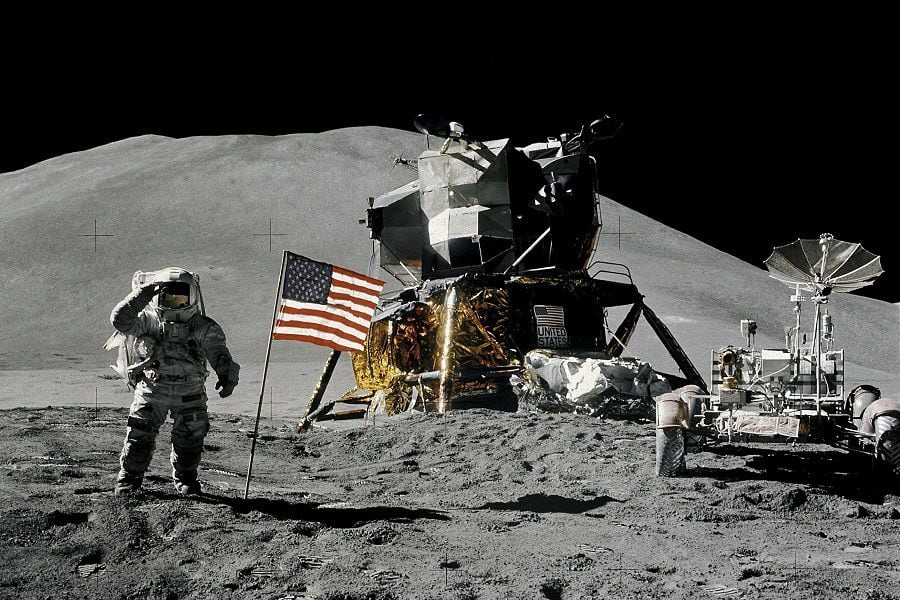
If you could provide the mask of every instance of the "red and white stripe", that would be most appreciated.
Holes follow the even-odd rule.
[[[338,351],[362,352],[373,314],[377,306],[380,291],[384,287],[384,282],[333,265],[332,278],[326,304],[296,302],[282,298],[272,339],[308,342],[326,346]]]

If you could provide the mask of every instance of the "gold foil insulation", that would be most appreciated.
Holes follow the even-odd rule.
[[[418,396],[424,395],[426,404],[438,403],[437,410],[450,408],[446,405],[453,392],[473,393],[492,389],[496,384],[485,382],[453,383],[454,374],[461,369],[477,369],[518,365],[520,361],[511,339],[509,321],[509,290],[502,288],[481,288],[470,294],[467,286],[454,284],[446,290],[435,294],[425,302],[411,302],[393,314],[372,324],[368,335],[366,352],[351,355],[357,389],[383,390],[385,410],[389,415],[408,409],[413,386],[419,387]],[[402,380],[407,374],[442,372],[441,380],[410,384]],[[443,407],[439,398],[443,389]]]
[[[407,409],[414,396],[428,410],[444,411],[453,408],[514,406],[517,401],[510,377],[520,371],[526,352],[543,347],[564,352],[579,351],[609,354],[603,315],[607,306],[633,305],[626,322],[617,330],[616,336],[626,343],[640,314],[649,312],[633,284],[596,280],[582,273],[545,276],[526,275],[469,274],[452,279],[427,281],[404,292],[406,303],[392,308],[371,325],[365,353],[353,355],[353,365],[358,389],[374,390],[384,397],[384,405],[389,415]],[[565,314],[565,327],[540,326],[536,309],[540,306]],[[667,332],[656,327],[666,347],[681,350]],[[547,328],[563,330],[559,333],[545,333]]]
[[[382,320],[371,323],[366,342],[366,351],[362,353],[351,353],[353,369],[356,381],[357,389],[363,389],[376,390],[388,387],[393,379],[402,374],[401,370],[394,366],[391,355],[391,333],[392,321]]]
[[[455,369],[470,368],[486,368],[506,366],[519,363],[511,350],[511,341],[509,327],[509,290],[501,288],[483,288],[471,295],[463,294],[458,301],[452,348]]]

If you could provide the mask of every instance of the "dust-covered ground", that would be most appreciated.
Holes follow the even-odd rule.
[[[215,415],[202,464],[203,495],[176,498],[168,474],[168,425],[163,429],[143,495],[127,500],[113,497],[112,490],[127,412],[124,408],[46,408],[0,410],[0,598],[159,598],[362,599],[803,598],[879,599],[900,597],[900,484],[840,450],[814,445],[715,445],[690,455],[685,478],[655,478],[652,424],[555,415],[468,411],[394,418],[360,428],[316,429],[298,436],[291,421],[263,420],[248,501],[242,499],[254,419],[246,416]]]

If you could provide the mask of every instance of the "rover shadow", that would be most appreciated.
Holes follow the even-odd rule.
[[[900,495],[900,481],[890,471],[877,464],[869,457],[838,450],[777,450],[740,445],[724,445],[706,448],[702,451],[719,456],[746,457],[745,466],[733,468],[689,467],[685,475],[706,477],[725,482],[752,481],[768,481],[807,485],[822,493],[854,501],[877,504],[882,504],[887,494]]]
[[[475,508],[475,510],[512,510],[539,513],[554,513],[577,514],[599,508],[610,502],[622,502],[608,496],[600,496],[586,500],[568,498],[556,495],[534,494],[528,494],[510,502],[490,502]]]

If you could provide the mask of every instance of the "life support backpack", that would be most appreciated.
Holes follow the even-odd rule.
[[[133,359],[137,356],[134,347],[136,337],[132,335],[127,335],[121,332],[116,331],[108,338],[103,347],[108,351],[118,347],[116,365],[109,365],[117,374],[125,380],[127,385],[130,390],[134,389],[139,381],[143,367],[147,364],[146,360],[135,363]]]

